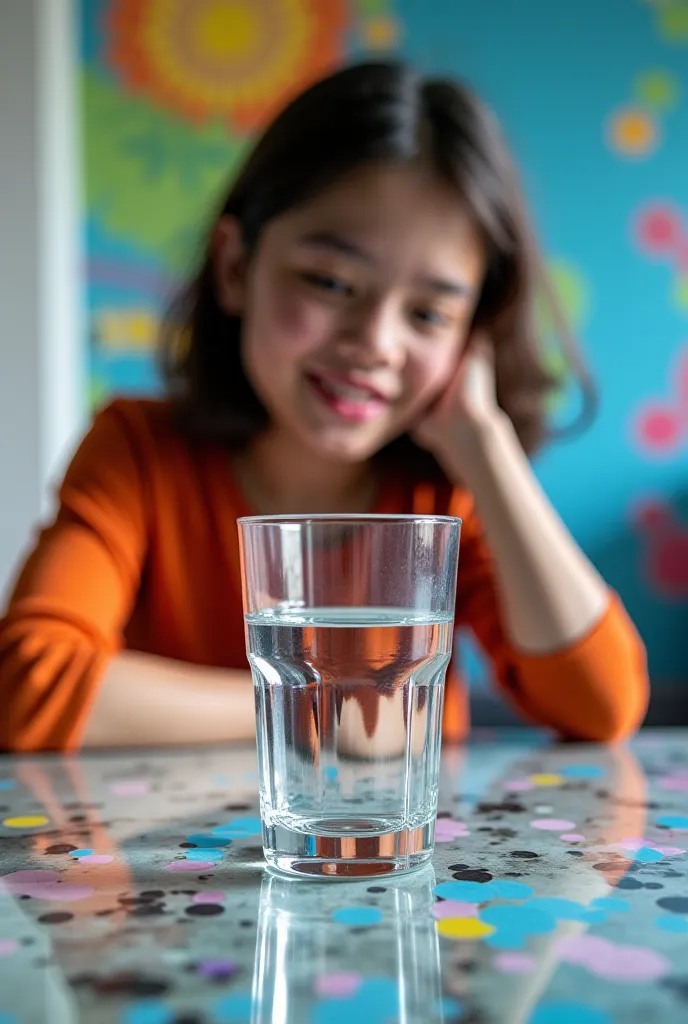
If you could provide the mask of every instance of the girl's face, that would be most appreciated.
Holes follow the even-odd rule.
[[[415,426],[455,373],[467,336],[484,273],[484,253],[474,226],[454,194],[426,172],[414,167],[369,166],[357,171],[313,200],[268,223],[243,279],[237,272],[237,234],[228,227],[218,261],[218,279],[222,304],[243,316],[242,357],[248,378],[269,413],[273,426],[322,456],[345,461],[365,460],[394,438]]]

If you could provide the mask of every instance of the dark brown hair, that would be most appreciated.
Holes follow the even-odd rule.
[[[213,223],[226,214],[239,219],[249,256],[268,222],[315,195],[358,166],[371,161],[407,162],[421,159],[455,189],[482,234],[487,249],[487,268],[472,326],[486,328],[494,344],[498,403],[510,418],[525,450],[532,453],[546,437],[546,403],[557,382],[545,367],[533,320],[536,292],[550,305],[549,316],[561,331],[568,360],[582,384],[588,414],[595,400],[592,386],[546,286],[513,163],[493,117],[468,89],[454,81],[424,78],[400,62],[382,62],[346,67],[314,85],[291,102],[264,132],[234,182]],[[161,363],[164,380],[186,428],[201,437],[220,441],[237,450],[266,428],[269,417],[246,377],[241,361],[241,319],[224,314],[217,300],[214,278],[211,235],[200,269],[172,305],[162,338]],[[436,475],[435,463],[406,437],[394,441],[384,452],[402,457],[414,471]]]

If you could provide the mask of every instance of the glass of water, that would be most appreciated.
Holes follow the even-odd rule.
[[[460,527],[458,518],[424,516],[340,515],[332,516],[252,517],[239,520],[247,652],[255,686],[260,795],[264,853],[269,866],[291,874],[343,878],[375,876],[419,867],[432,856],[437,799],[444,681],[451,655]]]

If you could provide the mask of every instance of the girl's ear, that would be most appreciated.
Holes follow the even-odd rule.
[[[212,261],[216,293],[219,306],[227,315],[238,316],[244,314],[247,263],[245,247],[240,222],[234,216],[224,216],[219,221],[212,236]]]

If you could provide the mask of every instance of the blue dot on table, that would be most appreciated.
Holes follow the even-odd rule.
[[[688,816],[684,815],[664,815],[657,818],[657,825],[670,828],[681,829],[688,829]]]
[[[463,1004],[458,1000],[452,997],[443,996],[438,1002],[436,1010],[437,1015],[455,1021],[459,1021],[463,1012]]]
[[[529,886],[525,884],[506,880],[495,879],[487,883],[483,883],[485,887],[489,887],[489,898],[510,899],[526,899],[533,896],[533,889]]]
[[[324,773],[325,778],[330,781],[333,781],[337,779],[339,773],[339,769],[334,766],[330,766],[325,768]]]
[[[611,1024],[611,1019],[608,1014],[597,1008],[583,1003],[558,1001],[540,1004],[535,1010],[529,1019],[528,1024]]]
[[[230,845],[231,840],[227,838],[212,835],[204,833],[197,833],[187,837],[186,842],[193,843],[197,848],[209,849],[226,847]]]
[[[157,1000],[143,1000],[134,1003],[124,1010],[121,1017],[122,1024],[169,1024],[175,1017],[174,1012],[164,1002]]]
[[[382,919],[383,915],[381,911],[375,907],[359,906],[361,907],[352,906],[350,907],[343,907],[336,910],[331,915],[334,920],[341,924],[356,927],[366,927],[376,924]]]
[[[83,848],[71,851],[70,851],[68,855],[73,858],[78,859],[82,857],[92,855],[94,851],[90,848]]]
[[[480,914],[480,920],[496,928],[496,933],[486,937],[486,942],[494,948],[506,950],[516,950],[524,948],[526,936],[548,934],[556,929],[557,923],[555,916],[543,910],[526,906],[514,906],[498,904],[485,908]]]
[[[667,915],[655,919],[655,926],[660,929],[668,932],[680,934],[688,933],[688,920],[682,917],[671,915]]]
[[[599,766],[593,765],[583,765],[571,765],[561,770],[560,774],[566,778],[581,779],[595,779],[605,775],[605,769]]]
[[[224,838],[243,838],[262,833],[262,827],[261,819],[256,817],[242,817],[233,819],[229,823],[217,827],[211,830],[211,835]]]
[[[0,780],[0,791],[7,791],[11,789],[15,788],[16,784],[15,779],[4,778]]]
[[[213,1019],[218,1024],[250,1024],[252,1009],[252,997],[250,991],[242,992],[238,991],[220,999],[212,1005]]]
[[[558,920],[576,921],[589,920],[585,915],[589,912],[583,904],[574,901],[562,898],[543,898],[530,899],[523,909],[530,909],[543,911],[551,915]]]
[[[207,848],[203,849],[199,848],[185,849],[186,860],[205,862],[218,861],[223,858],[224,852],[222,849]]]
[[[664,859],[664,855],[659,851],[655,849],[647,847],[642,847],[634,851],[626,851],[625,856],[626,856],[640,863],[656,863]]]
[[[533,895],[533,889],[527,885],[507,880],[493,880],[483,883],[471,881],[453,880],[441,883],[434,888],[435,895],[441,898],[474,903],[486,902],[492,899],[525,899]]]
[[[594,909],[599,909],[609,913],[627,913],[630,909],[630,903],[622,899],[611,897],[599,897],[592,900],[591,907]]]

